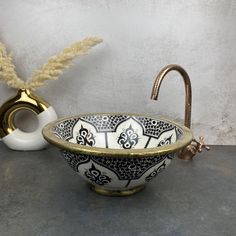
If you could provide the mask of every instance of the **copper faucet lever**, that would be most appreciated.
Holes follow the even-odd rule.
[[[192,97],[192,93],[191,82],[189,77],[187,73],[181,66],[174,64],[170,64],[165,67],[160,71],[155,80],[152,91],[151,95],[151,99],[156,100],[158,99],[159,92],[161,84],[166,75],[171,71],[175,71],[179,72],[182,77],[183,80],[185,85],[185,116],[184,125],[189,128],[191,127],[191,117]],[[179,151],[178,156],[180,158],[186,160],[191,160],[197,153],[202,151],[202,148],[205,148],[207,150],[211,149],[209,147],[205,145],[203,137],[200,137],[198,142],[196,139],[193,139],[192,143],[190,144],[186,147]]]
[[[197,145],[197,150],[198,152],[202,152],[202,150],[204,147],[207,151],[210,150],[210,147],[205,144],[204,138],[205,137],[201,136],[200,135],[199,140],[198,142],[196,139],[193,139],[193,143],[194,141]]]

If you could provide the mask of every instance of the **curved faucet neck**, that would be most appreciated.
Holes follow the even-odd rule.
[[[189,77],[186,71],[180,66],[175,64],[170,64],[172,65],[168,65],[161,70],[157,76],[154,83],[151,96],[151,99],[156,100],[157,100],[159,93],[160,87],[163,80],[167,73],[168,73],[171,71],[176,71],[180,73],[184,81],[185,87],[185,118],[184,125],[189,128],[190,128],[191,124],[191,115],[192,97],[192,93],[191,82]]]

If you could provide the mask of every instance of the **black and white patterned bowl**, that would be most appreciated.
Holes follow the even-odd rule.
[[[79,175],[92,184],[93,189],[97,192],[108,195],[130,195],[142,189],[145,184],[158,175],[158,173],[169,165],[175,154],[178,150],[188,145],[192,139],[192,134],[189,129],[174,122],[161,118],[151,117],[144,115],[118,114],[86,114],[83,115],[61,119],[48,124],[43,130],[43,134],[46,140],[59,148],[62,154],[69,164]]]

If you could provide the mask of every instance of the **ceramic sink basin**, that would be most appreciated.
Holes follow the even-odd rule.
[[[69,165],[83,178],[91,184],[93,190],[101,194],[108,195],[130,195],[142,189],[144,185],[155,177],[170,164],[176,152],[189,144],[193,138],[190,129],[176,123],[162,118],[152,117],[144,115],[126,114],[120,114],[86,114],[78,116],[65,118],[52,122],[45,126],[43,130],[43,135],[47,141],[58,147]]]

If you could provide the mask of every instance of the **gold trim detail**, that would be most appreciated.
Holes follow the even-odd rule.
[[[53,129],[61,122],[65,121],[69,119],[77,118],[85,116],[98,115],[121,115],[121,113],[89,113],[87,114],[82,114],[78,116],[74,116],[60,119],[52,122],[48,124],[44,127],[42,132],[45,139],[50,143],[56,146],[61,149],[70,150],[68,151],[83,153],[89,155],[112,157],[116,156],[125,157],[148,157],[153,156],[162,155],[167,153],[176,152],[191,143],[192,139],[192,133],[190,129],[184,126],[177,123],[164,118],[156,117],[152,116],[148,116],[144,114],[136,114],[122,113],[122,115],[133,116],[139,117],[142,116],[149,118],[161,120],[168,122],[176,126],[182,130],[183,134],[175,143],[168,145],[154,148],[134,149],[115,149],[94,147],[86,146],[69,142],[61,139],[53,133]]]
[[[90,188],[97,193],[101,195],[110,196],[129,196],[135,194],[140,191],[144,189],[145,185],[141,185],[131,189],[125,190],[110,190],[102,188],[97,186],[91,185],[91,187]]]
[[[49,104],[41,98],[40,98],[33,94],[30,90],[26,89],[20,89],[14,97],[12,97],[3,104],[0,108],[0,138],[2,138],[7,135],[14,131],[16,128],[14,121],[15,114],[20,110],[27,110],[31,111],[37,115],[38,114],[46,110],[49,106]]]

